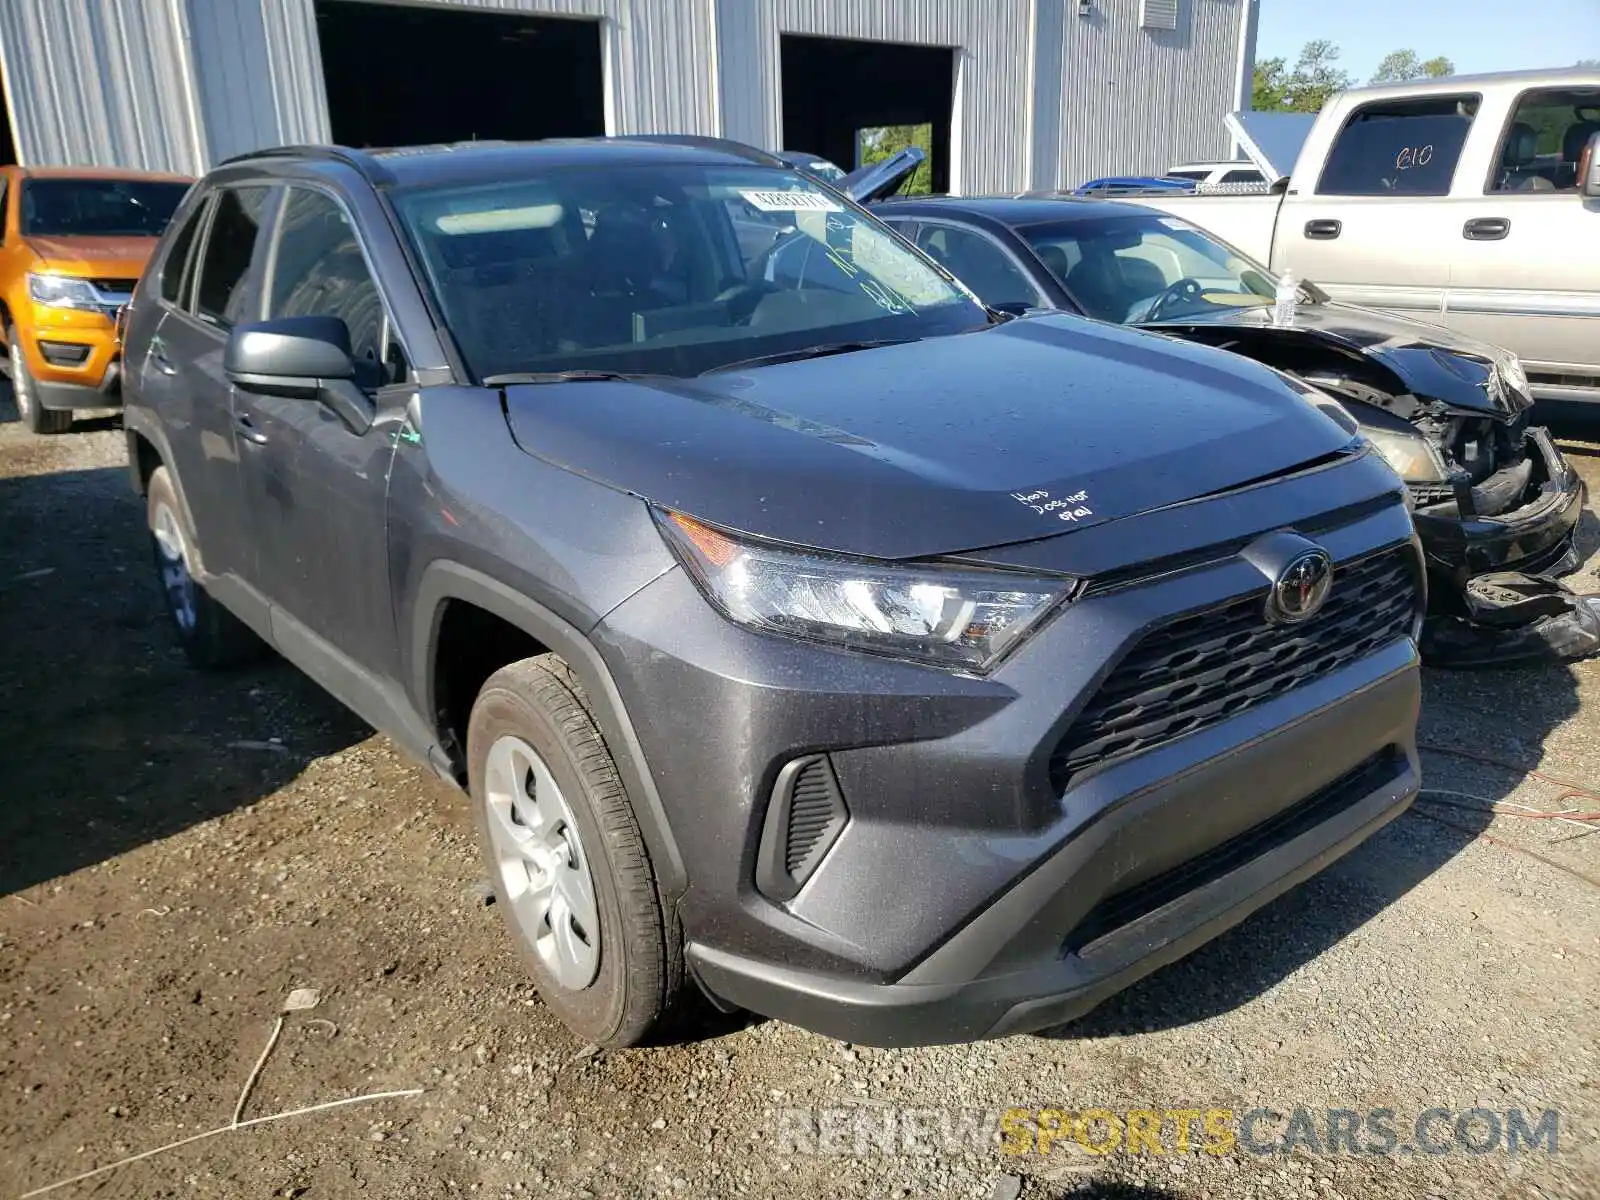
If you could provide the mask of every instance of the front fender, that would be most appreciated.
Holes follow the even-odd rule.
[[[686,871],[641,744],[609,669],[584,632],[551,610],[484,573],[452,561],[436,559],[423,572],[415,599],[411,635],[412,695],[421,699],[421,712],[437,712],[434,679],[441,620],[448,600],[470,603],[515,626],[566,661],[583,684],[597,722],[611,752],[641,826],[664,900],[676,899],[687,887]]]

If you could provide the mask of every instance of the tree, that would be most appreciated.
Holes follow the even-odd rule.
[[[1575,66],[1582,69],[1600,70],[1600,59],[1579,59]]]
[[[1252,93],[1252,107],[1259,111],[1285,111],[1318,112],[1331,96],[1351,86],[1354,82],[1351,76],[1336,65],[1341,52],[1331,41],[1320,39],[1305,44],[1292,70],[1287,69],[1285,58],[1266,59],[1256,65]]]
[[[1287,67],[1285,58],[1275,57],[1256,63],[1254,71],[1251,107],[1256,111],[1277,111],[1287,108]]]
[[[1453,74],[1455,70],[1453,62],[1442,55],[1422,62],[1413,50],[1403,49],[1389,53],[1381,62],[1369,82],[1376,84],[1402,82],[1422,77],[1437,78]]]
[[[928,124],[921,125],[891,126],[863,129],[861,133],[861,165],[877,163],[911,146],[922,149],[925,157],[901,190],[903,194],[928,194],[931,190],[932,142],[932,126]]]

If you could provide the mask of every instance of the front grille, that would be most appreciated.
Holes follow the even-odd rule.
[[[1272,625],[1265,618],[1266,589],[1178,619],[1152,630],[1124,657],[1058,743],[1050,762],[1051,782],[1060,793],[1088,770],[1135,755],[1219,722],[1327,674],[1411,633],[1418,606],[1415,555],[1407,544],[1337,565],[1332,588],[1325,606],[1311,619],[1297,625]]]
[[[121,278],[101,277],[87,280],[103,293],[131,294],[137,285],[137,278]]]

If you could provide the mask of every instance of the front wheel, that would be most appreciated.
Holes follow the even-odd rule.
[[[648,852],[611,754],[597,726],[581,684],[561,658],[545,655],[508,665],[489,678],[474,704],[467,733],[470,789],[490,876],[502,914],[531,966],[544,1002],[579,1036],[602,1046],[628,1046],[643,1040],[670,1004],[673,989],[662,909]]]
[[[250,661],[265,654],[265,645],[248,627],[212,597],[194,576],[192,540],[168,470],[164,465],[153,472],[147,484],[147,508],[153,555],[159,576],[165,604],[186,655],[195,666],[207,669],[218,669]]]
[[[9,356],[9,368],[13,394],[20,420],[32,433],[46,435],[65,433],[70,430],[73,415],[71,411],[46,409],[40,406],[35,382],[28,367],[16,326],[7,327],[6,334]]]

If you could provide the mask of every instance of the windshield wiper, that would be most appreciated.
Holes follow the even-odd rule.
[[[664,378],[658,374],[621,372],[604,370],[565,370],[544,372],[518,372],[494,374],[482,378],[483,385],[491,387],[599,381],[637,381]]]
[[[919,341],[919,337],[843,341],[822,344],[739,360],[718,366],[701,373],[707,375],[751,367],[823,357]]]

